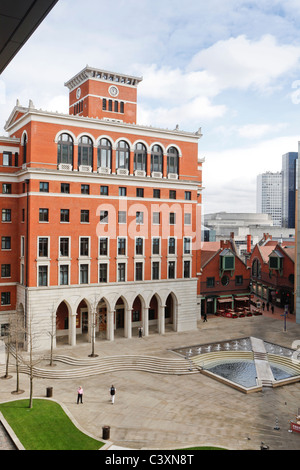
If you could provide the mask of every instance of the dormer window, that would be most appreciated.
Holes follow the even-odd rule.
[[[232,274],[235,269],[235,257],[231,250],[227,249],[224,249],[220,254],[220,276],[223,276],[224,272],[226,271],[230,271],[232,272]]]
[[[270,271],[273,270],[279,271],[281,275],[281,273],[283,268],[283,256],[280,252],[275,250],[269,257],[269,267]]]

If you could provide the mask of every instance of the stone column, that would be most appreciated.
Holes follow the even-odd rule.
[[[127,338],[131,338],[132,336],[132,309],[127,309],[126,311],[125,309],[124,327],[124,336]]]
[[[158,309],[158,333],[162,335],[165,333],[165,306],[159,306]]]
[[[145,336],[149,336],[149,308],[144,307],[142,311],[142,319],[143,335]]]
[[[114,311],[109,311],[111,312],[107,312],[107,339],[110,341],[114,341]]]
[[[75,346],[76,344],[76,313],[75,311],[75,315],[72,311],[69,315],[69,343],[71,346]]]

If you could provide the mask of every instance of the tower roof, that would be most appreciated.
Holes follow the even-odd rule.
[[[78,73],[64,84],[71,90],[75,88],[81,84],[88,79],[90,79],[107,82],[117,83],[130,86],[136,87],[143,79],[142,77],[138,77],[130,75],[120,74],[115,72],[111,72],[106,70],[94,68],[87,65],[83,70]]]

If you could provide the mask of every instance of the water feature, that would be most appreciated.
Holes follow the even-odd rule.
[[[264,347],[267,354],[265,360],[275,381],[283,381],[290,378],[299,377],[300,381],[300,372],[289,366],[276,363],[272,363],[272,356],[268,360],[268,354],[271,354],[291,359],[295,350],[254,338],[246,337],[242,338],[221,341],[213,343],[201,344],[175,349],[172,351],[182,356],[187,357],[195,362],[204,371],[209,371],[209,373],[237,384],[246,389],[257,386],[258,366],[253,353],[252,358],[244,355],[248,352],[254,353],[253,347],[257,350],[257,343]],[[234,351],[234,357],[229,358],[227,353]],[[202,354],[207,356],[203,356],[203,362],[201,359]],[[240,358],[238,353],[241,352]]]

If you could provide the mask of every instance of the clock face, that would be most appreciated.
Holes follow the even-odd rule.
[[[76,91],[76,98],[79,99],[81,95],[81,88],[79,87]]]
[[[117,87],[113,85],[111,86],[110,86],[109,90],[109,94],[114,97],[118,95],[119,93],[119,91]]]

